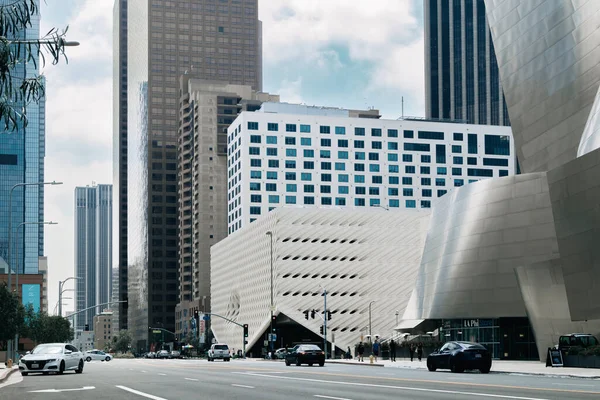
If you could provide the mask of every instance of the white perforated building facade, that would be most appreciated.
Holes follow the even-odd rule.
[[[430,216],[429,210],[385,210],[381,208],[349,209],[323,209],[304,207],[282,207],[272,211],[213,246],[211,250],[211,272],[212,312],[249,327],[248,350],[256,345],[262,347],[270,322],[270,238],[266,233],[270,231],[273,235],[273,278],[275,314],[297,323],[315,334],[320,334],[321,318],[305,320],[304,311],[315,309],[319,312],[324,309],[320,285],[328,291],[328,308],[332,313],[332,319],[328,323],[328,340],[334,333],[336,347],[344,349],[353,345],[368,333],[369,317],[369,304],[372,300],[372,333],[388,337],[394,328],[396,309],[402,314],[415,283],[417,270],[420,263]],[[227,343],[233,348],[242,349],[242,328],[214,316],[211,327],[218,341]],[[291,345],[293,341],[281,336],[276,342]]]

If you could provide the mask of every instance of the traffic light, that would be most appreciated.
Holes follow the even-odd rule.
[[[309,318],[309,312],[307,309],[305,312],[304,310],[305,319],[308,320]]]
[[[323,326],[320,326],[320,334],[323,335],[324,331]]]
[[[277,318],[274,314],[272,317],[272,322],[275,323]]]
[[[327,311],[327,320],[331,320],[332,316],[332,315],[331,311]]]
[[[311,318],[314,319],[315,317],[316,312],[315,310],[311,310]]]
[[[84,331],[89,331],[89,324],[85,324]]]
[[[247,338],[248,336],[248,324],[244,324],[243,327],[244,333],[244,337]]]

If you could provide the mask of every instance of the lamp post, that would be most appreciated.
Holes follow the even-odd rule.
[[[15,284],[16,288],[15,291],[18,298],[19,294],[19,255],[20,257],[19,250],[19,246],[18,248],[17,243],[19,236],[19,231],[22,226],[27,225],[54,225],[58,224],[57,222],[50,221],[46,222],[23,222],[19,224],[16,230],[15,242],[14,244],[16,253],[15,262]]]
[[[58,309],[58,313],[61,317],[62,315],[62,293],[68,290],[63,290],[64,283],[65,283],[70,280],[76,280],[80,278],[74,277],[69,277],[63,281],[59,281],[59,292]]]
[[[323,323],[324,349],[325,357],[327,360],[327,354],[328,356],[327,349],[327,320],[328,316],[327,305],[327,291],[323,286],[319,284],[319,285],[323,291],[324,301]],[[332,354],[335,349],[333,347],[332,349]]]
[[[11,275],[11,268],[12,263],[11,254],[11,246],[12,224],[12,196],[13,192],[17,187],[32,186],[55,185],[61,185],[63,182],[57,182],[53,181],[51,182],[23,183],[18,183],[12,186],[9,192],[9,200],[8,204],[9,208],[8,235],[8,247],[7,262],[9,263],[8,268],[8,287],[11,291],[12,280]]]
[[[371,308],[372,304],[376,301],[372,300],[374,301],[370,301],[369,306],[369,341],[372,341],[372,317]]]
[[[270,309],[270,314],[271,318],[270,325],[270,330],[268,340],[269,338],[269,347],[271,351],[271,357],[273,354],[273,315],[274,311],[273,288],[273,235],[271,231],[265,232],[270,238],[270,290],[271,294]]]
[[[396,320],[396,326],[398,326],[398,320],[399,314],[399,310],[396,310],[395,314]]]

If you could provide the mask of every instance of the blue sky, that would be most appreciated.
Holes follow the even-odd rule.
[[[405,99],[405,115],[424,116],[423,37],[422,0],[373,0],[366,2],[343,0],[259,0],[259,17],[263,22],[264,91],[281,95],[281,101],[347,108],[378,108],[385,118],[395,119],[401,115],[401,97]],[[66,182],[63,186],[55,186],[46,191],[46,220],[58,221],[59,225],[47,227],[45,251],[49,262],[49,303],[51,312],[57,300],[57,281],[73,275],[73,205],[74,187],[96,183],[112,183],[112,16],[113,0],[47,0],[42,6],[42,33],[53,27],[69,27],[68,39],[81,41],[81,46],[69,49],[69,63],[47,67],[44,72],[48,80],[46,179]],[[63,309],[72,310],[72,300],[67,300]]]

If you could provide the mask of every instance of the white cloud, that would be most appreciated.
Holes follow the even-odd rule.
[[[290,103],[302,103],[301,89],[302,87],[302,77],[299,77],[295,80],[291,81],[287,79],[283,80],[279,88],[275,93],[279,94],[282,101]]]
[[[347,48],[352,61],[366,61],[374,67],[368,85],[371,89],[384,88],[396,88],[418,98],[423,97],[423,33],[412,0],[381,0],[365,2],[341,0],[260,0],[260,17],[263,22],[263,43],[265,64],[277,65],[294,62],[309,63],[316,60],[317,66],[323,67],[326,63],[340,68],[341,64],[338,54],[331,58],[331,46],[341,46]]]

